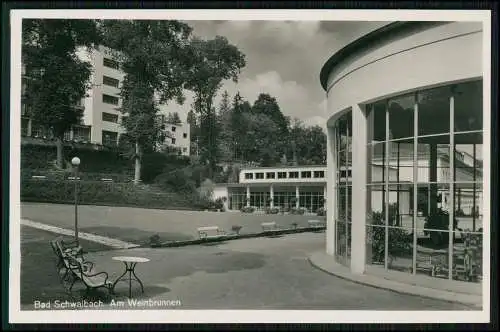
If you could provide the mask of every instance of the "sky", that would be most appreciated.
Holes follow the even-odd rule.
[[[300,119],[308,125],[325,125],[326,121],[325,111],[326,101],[326,94],[320,85],[319,76],[322,66],[331,55],[351,41],[372,30],[389,22],[323,21],[184,21],[193,27],[193,34],[209,40],[217,35],[225,36],[232,44],[237,46],[246,56],[246,65],[243,69],[236,84],[231,81],[225,81],[215,102],[218,106],[222,92],[227,90],[231,98],[239,91],[243,98],[253,104],[260,93],[267,93],[276,98],[284,115]],[[188,91],[186,102],[182,105],[170,104],[167,110],[178,111],[182,117],[186,116],[192,102],[192,95]]]

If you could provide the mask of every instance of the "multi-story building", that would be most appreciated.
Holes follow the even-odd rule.
[[[125,75],[120,69],[120,64],[114,60],[109,50],[100,46],[99,49],[91,52],[84,50],[78,51],[78,57],[92,64],[91,86],[87,93],[88,95],[76,106],[84,110],[82,124],[74,126],[66,135],[65,139],[69,141],[88,142],[95,144],[109,146],[117,146],[120,135],[124,133],[124,129],[121,125],[122,113],[118,110],[121,106],[120,87]],[[166,128],[171,134],[165,143],[183,155],[190,155],[190,137],[188,124],[181,123],[173,125],[168,124]],[[41,137],[51,136],[34,123],[26,116],[26,105],[22,106],[22,136]],[[25,74],[23,65],[23,90],[27,85],[30,79]],[[165,105],[160,105],[160,115],[168,115]]]

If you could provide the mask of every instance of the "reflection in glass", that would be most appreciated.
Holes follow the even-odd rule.
[[[413,243],[412,228],[390,227],[388,234],[389,238],[388,243],[388,269],[411,273],[412,269],[412,253]]]
[[[450,87],[447,86],[421,91],[418,94],[418,136],[447,133],[450,131],[450,110],[449,101],[451,93]]]
[[[428,137],[418,139],[418,183],[427,182],[449,182],[451,174],[450,171],[449,154],[449,135],[442,135],[438,136]]]
[[[483,254],[482,256],[483,248],[483,236],[482,232],[460,232],[460,239],[454,242],[453,251],[453,278],[457,280],[475,282],[482,280],[482,268]]]
[[[366,240],[366,260],[367,264],[380,265],[385,266],[385,226],[376,226],[372,224],[379,221],[376,220],[374,221],[371,216],[367,219]]]
[[[416,261],[416,273],[442,278],[448,278],[448,232],[440,231],[430,231],[430,236],[427,238],[419,238],[417,244],[418,243]],[[436,245],[430,239],[438,238],[445,239],[446,245]]]
[[[414,137],[414,118],[415,94],[409,94],[394,98],[389,101],[389,139],[396,139],[410,137]]]
[[[368,117],[368,121],[370,125],[369,131],[371,137],[368,137],[368,142],[382,142],[386,140],[386,101],[382,101],[371,105]]]
[[[458,84],[454,87],[455,105],[454,116],[455,131],[457,132],[479,130],[483,130],[483,121],[482,117],[483,107],[483,97],[482,80]]]
[[[367,190],[369,197],[367,209],[367,264],[381,264],[392,270],[409,271],[436,277],[472,281],[481,280],[483,216],[481,212],[483,171],[482,152],[482,80],[425,90],[380,101],[368,106],[368,173]],[[454,128],[456,133],[450,132],[451,96],[454,95]],[[418,104],[418,131],[414,127],[414,99],[416,95]],[[413,151],[415,139],[418,139],[416,165],[414,165]],[[450,154],[451,142],[455,151]]]
[[[462,231],[476,231],[483,228],[483,216],[481,212],[481,207],[483,203],[482,194],[482,184],[464,183],[457,183],[455,187],[454,205],[455,217],[457,220],[457,228]]]

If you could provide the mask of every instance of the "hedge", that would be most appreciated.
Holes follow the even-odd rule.
[[[82,161],[79,168],[82,172],[113,173],[131,173],[133,170],[133,164],[131,160],[121,155],[118,151],[108,150],[98,150],[78,148],[74,149],[70,146],[64,146],[64,158],[68,164],[73,156],[77,155]],[[56,147],[52,145],[23,144],[21,148],[21,169],[40,170],[44,170],[51,169],[57,157]]]
[[[199,201],[195,198],[188,195],[183,195],[175,193],[157,193],[145,190],[137,187],[132,183],[110,183],[94,181],[79,181],[79,204],[86,204],[122,206],[129,206],[149,208],[170,209],[201,209]],[[73,181],[49,180],[32,180],[25,179],[21,181],[21,201],[28,201],[54,203],[74,203],[74,196],[75,184]]]

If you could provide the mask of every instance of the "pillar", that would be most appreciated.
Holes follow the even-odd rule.
[[[270,208],[273,208],[274,206],[274,189],[272,183],[270,186]]]
[[[246,189],[246,206],[249,207],[250,205],[250,188],[247,184]]]
[[[326,208],[327,204],[326,202],[327,200],[327,186],[325,183],[323,190],[323,208]]]
[[[367,183],[368,164],[367,155],[367,119],[364,110],[357,104],[352,107],[352,190],[351,195],[356,197],[356,203],[352,210],[352,225],[351,231],[352,235],[351,248],[351,272],[357,274],[362,274],[365,272],[366,258],[366,227],[367,205],[368,200]]]
[[[296,199],[295,208],[299,208],[299,204],[300,196],[299,186],[297,185],[296,184],[295,191],[295,195]]]
[[[336,155],[336,136],[334,127],[327,127],[327,188],[329,188],[329,193],[328,197],[325,201],[327,213],[326,226],[326,253],[333,256],[335,253],[336,240],[335,235],[335,217],[337,193],[336,190],[336,176],[337,172]]]

